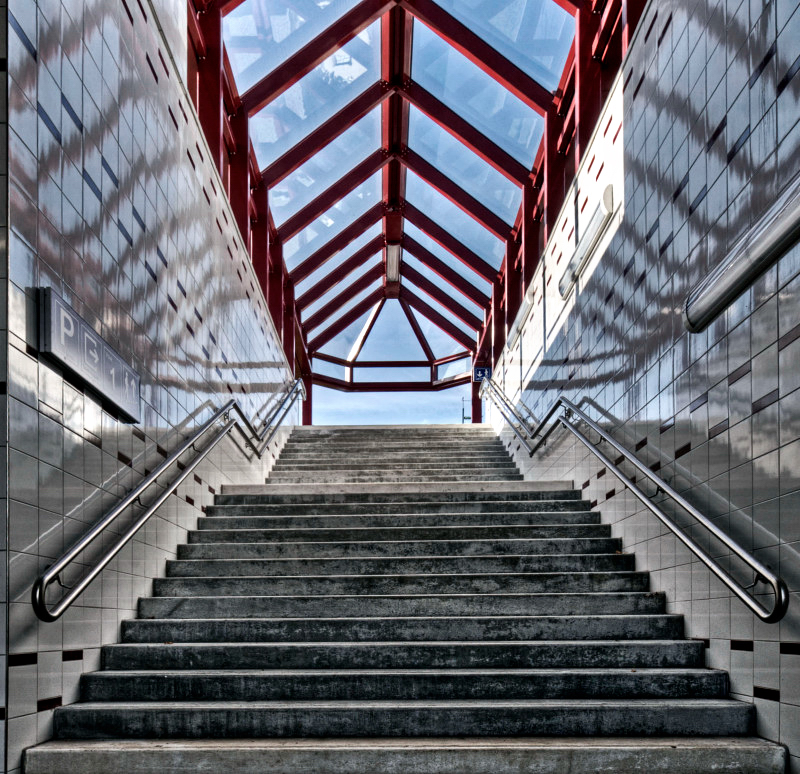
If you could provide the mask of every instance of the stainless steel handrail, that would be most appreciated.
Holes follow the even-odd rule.
[[[272,440],[298,396],[305,393],[302,381],[297,379],[271,415],[261,423],[261,429],[257,431],[234,398],[223,406],[187,440],[119,501],[111,510],[67,551],[38,577],[32,588],[32,605],[38,618],[46,622],[56,621],[75,601],[194,469],[220,442],[233,428],[237,428],[259,458]],[[60,577],[64,570],[134,503],[141,504],[141,497],[173,463],[191,448],[199,452],[163,490],[119,539],[73,587],[63,585]],[[51,609],[47,606],[46,593],[49,586],[56,581],[69,592]],[[198,451],[196,445],[221,419],[224,423],[207,445]],[[234,412],[240,419],[231,417]]]
[[[529,456],[533,456],[555,429],[562,426],[568,430],[598,458],[638,499],[760,619],[768,623],[778,622],[785,616],[789,602],[788,587],[782,579],[720,529],[662,478],[657,475],[603,429],[574,403],[562,395],[553,404],[537,427],[528,432],[530,439],[542,435],[533,446],[525,444]],[[741,584],[697,543],[683,532],[667,513],[661,508],[605,454],[568,420],[576,417],[587,425],[642,475],[704,527],[755,573],[755,582],[746,588]],[[746,591],[760,581],[771,586],[774,596],[772,609],[767,608]],[[490,390],[485,388],[489,380],[485,380],[481,395],[488,395],[503,414],[507,417],[497,395],[503,393],[497,385],[489,383]],[[546,429],[547,424],[562,407],[565,411]],[[503,403],[509,403],[509,399],[502,395]]]

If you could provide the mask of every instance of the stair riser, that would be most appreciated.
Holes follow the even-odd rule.
[[[189,532],[190,547],[203,545],[205,550],[220,558],[288,558],[442,556],[472,556],[523,553],[545,555],[576,554],[612,554],[621,549],[621,541],[616,538],[513,540],[425,541],[340,542],[320,543],[315,542],[257,543],[243,540],[246,533],[239,532],[223,533],[235,539],[229,542],[212,540],[219,533],[208,531]],[[181,559],[186,555],[180,550],[178,555]]]
[[[572,575],[565,573],[548,574],[507,575],[463,577],[450,575],[430,576],[394,576],[287,578],[264,579],[260,578],[167,578],[154,580],[154,595],[170,597],[186,596],[291,595],[361,594],[492,593],[643,592],[648,590],[648,577],[644,572],[630,575],[603,573]]]
[[[95,739],[123,737],[164,739],[296,737],[429,737],[434,728],[438,737],[490,736],[659,736],[663,735],[696,736],[743,735],[753,730],[753,706],[746,703],[702,706],[662,703],[654,701],[627,708],[594,706],[588,703],[537,707],[508,705],[502,703],[471,707],[421,707],[414,709],[385,706],[379,710],[361,706],[311,707],[295,706],[290,708],[247,706],[228,708],[177,707],[173,709],[140,708],[136,706],[99,707],[77,705],[57,709],[54,714],[55,739],[74,738]]]
[[[276,463],[276,467],[281,465],[290,466],[312,466],[316,468],[337,469],[342,466],[358,466],[367,464],[392,465],[401,467],[450,466],[480,467],[497,465],[514,467],[515,463],[509,457],[507,453],[488,454],[484,453],[474,454],[457,454],[444,456],[437,454],[421,451],[413,454],[379,455],[353,452],[344,458],[340,455],[295,454],[282,452]]]
[[[703,667],[702,643],[681,641],[635,642],[513,642],[403,643],[399,642],[308,644],[182,644],[163,645],[156,638],[153,644],[106,645],[103,649],[103,669],[464,669],[639,669],[694,668]],[[145,625],[126,631],[126,634],[147,634]],[[165,639],[171,632],[165,627],[151,627],[151,633],[162,632]],[[177,625],[172,630],[177,635],[186,634]]]
[[[315,494],[302,493],[282,494],[220,494],[215,497],[215,505],[235,505],[256,506],[260,505],[321,504],[339,503],[344,504],[378,504],[410,502],[416,504],[422,502],[447,502],[451,503],[486,502],[500,502],[513,501],[517,502],[564,501],[581,502],[588,509],[588,501],[581,499],[581,493],[573,490],[490,492],[478,490],[463,492],[442,491],[438,492],[358,492]]]
[[[82,746],[77,750],[64,751],[46,746],[28,750],[25,755],[25,774],[109,774],[114,771],[129,774],[197,774],[201,772],[234,772],[241,774],[397,774],[599,774],[785,774],[785,750],[779,745],[742,747],[754,740],[726,740],[726,746],[705,746],[698,740],[675,745],[676,740],[652,740],[657,746],[648,747],[646,743],[624,740],[606,745],[588,739],[577,745],[571,740],[544,740],[539,747],[532,740],[519,747],[503,740],[481,740],[475,747],[459,743],[458,747],[441,742],[413,744],[402,743],[394,748],[376,739],[373,746],[321,742],[275,749],[279,742],[267,742],[273,747],[265,749],[260,742],[251,747],[249,740],[210,743],[196,747],[178,742],[176,750],[166,742],[137,750],[131,749],[131,743],[108,743],[120,749],[98,750]]]
[[[479,458],[468,460],[458,458],[446,460],[436,457],[425,458],[421,455],[415,455],[403,460],[378,458],[368,455],[361,458],[349,455],[346,460],[330,461],[309,458],[307,461],[288,459],[281,455],[272,470],[354,470],[379,468],[411,470],[426,470],[430,469],[453,470],[455,465],[462,470],[477,471],[495,469],[510,469],[516,471],[517,467],[508,457],[489,460]]]
[[[535,525],[600,524],[600,513],[588,511],[563,511],[559,512],[511,513],[458,513],[437,515],[431,514],[407,514],[322,516],[230,516],[220,515],[198,518],[198,529],[242,528],[247,529],[279,529],[362,528],[427,527]]]
[[[510,615],[561,615],[658,614],[664,611],[664,598],[661,594],[616,592],[599,595],[564,594],[518,595],[491,595],[336,597],[317,598],[299,597],[158,597],[139,600],[139,615],[145,618],[180,618],[351,617]]]
[[[723,698],[727,693],[727,678],[722,672],[662,670],[650,673],[608,670],[603,673],[572,673],[564,671],[554,674],[516,673],[452,674],[430,672],[379,673],[297,672],[263,676],[255,672],[239,674],[190,675],[165,672],[158,674],[128,673],[122,676],[107,672],[84,675],[81,682],[81,701],[228,701],[357,700],[376,701],[389,697],[397,700],[492,699],[569,699],[682,698]]]
[[[563,501],[475,502],[425,502],[411,503],[402,501],[395,503],[335,503],[291,504],[216,506],[207,507],[206,514],[210,517],[249,517],[272,516],[359,515],[373,516],[414,514],[425,515],[478,514],[487,513],[509,514],[518,513],[590,513],[589,504],[579,501],[561,500]]]
[[[270,473],[267,484],[311,484],[334,483],[364,483],[369,484],[403,482],[414,483],[437,482],[464,482],[477,480],[499,482],[523,481],[523,475],[516,473],[485,472],[478,477],[470,474],[453,473],[403,472],[391,471],[383,472],[376,471],[363,473],[301,473],[297,474],[281,473]]]
[[[410,642],[508,641],[519,640],[554,641],[578,641],[577,648],[583,648],[586,641],[600,640],[631,641],[676,640],[684,635],[682,616],[669,615],[637,616],[619,615],[563,617],[495,617],[489,616],[463,619],[442,617],[388,618],[303,619],[183,620],[174,616],[166,620],[136,620],[122,621],[123,641],[147,642],[292,643],[379,642],[383,641]],[[688,643],[693,649],[697,643]]]
[[[610,525],[550,525],[474,526],[462,525],[450,527],[362,528],[345,529],[327,528],[285,529],[259,529],[242,527],[231,521],[223,521],[223,528],[210,528],[205,524],[198,524],[199,529],[191,533],[190,542],[297,542],[386,541],[498,539],[562,539],[585,538],[609,538],[611,533]],[[199,533],[200,541],[191,540]]]
[[[519,556],[501,557],[457,557],[424,559],[308,560],[167,560],[167,577],[227,577],[268,575],[275,576],[298,575],[344,575],[405,574],[495,572],[599,572],[630,571],[634,569],[634,555],[577,555],[544,557]]]

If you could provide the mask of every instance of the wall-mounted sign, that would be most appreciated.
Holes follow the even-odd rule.
[[[96,333],[94,329],[49,288],[40,289],[39,311],[39,347],[41,352],[48,355],[66,367],[120,411],[125,418],[135,422],[140,422],[140,377],[122,358],[119,354]]]
[[[477,366],[473,368],[473,382],[481,382],[485,379],[491,379],[492,373],[492,367],[477,367]]]

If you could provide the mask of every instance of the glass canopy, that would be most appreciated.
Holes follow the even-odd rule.
[[[424,362],[477,351],[474,325],[482,323],[494,287],[486,276],[501,271],[506,254],[516,255],[523,184],[534,163],[543,135],[543,117],[502,85],[501,64],[521,69],[547,92],[556,90],[573,45],[575,18],[554,0],[432,0],[442,13],[428,19],[444,36],[415,18],[415,3],[388,5],[384,11],[364,0],[243,0],[231,4],[223,19],[223,39],[238,93],[250,112],[249,133],[257,163],[272,179],[265,178],[274,240],[279,240],[294,296],[304,304],[298,315],[310,361],[320,377],[363,382],[409,381],[418,377],[395,367],[398,361]],[[497,59],[487,64],[464,43],[458,50],[448,43],[447,20],[455,30],[463,24],[493,49]],[[464,380],[465,361],[436,367],[419,366],[421,384],[437,372]],[[386,363],[387,368],[349,368],[323,360],[320,356]],[[376,153],[375,164],[364,165],[366,177],[350,174]]]

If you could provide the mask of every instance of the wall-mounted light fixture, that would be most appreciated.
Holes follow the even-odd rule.
[[[388,243],[385,248],[386,260],[386,278],[388,282],[400,282],[400,269],[402,245],[398,243]]]
[[[558,285],[559,292],[562,298],[566,298],[579,278],[582,271],[589,261],[613,214],[614,209],[613,192],[613,185],[608,185],[603,192],[600,202],[593,213],[581,235],[575,251]]]

